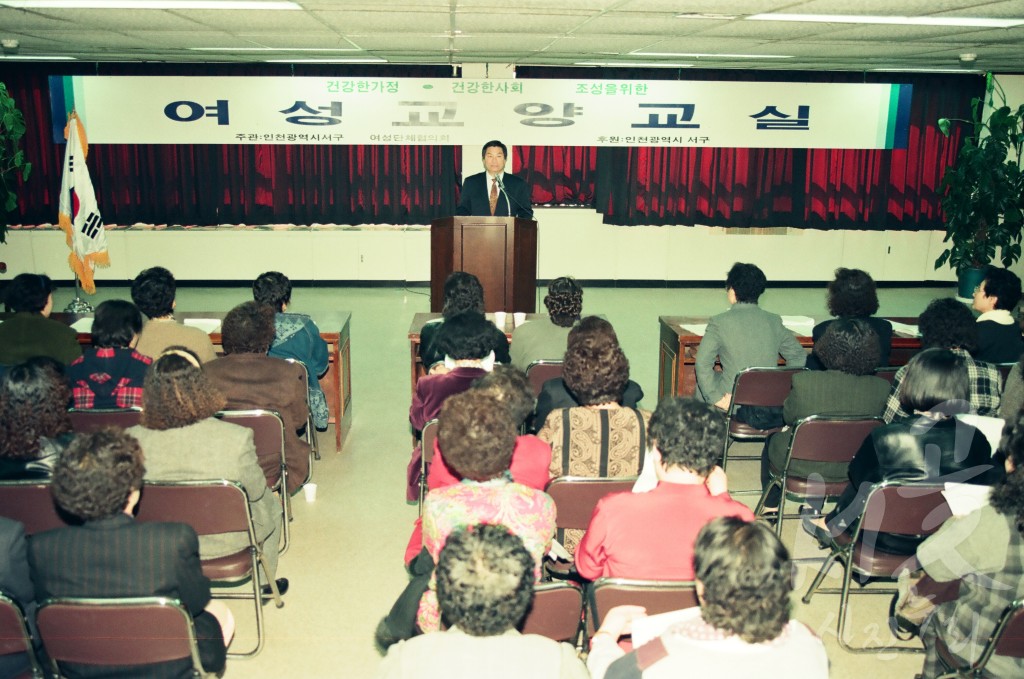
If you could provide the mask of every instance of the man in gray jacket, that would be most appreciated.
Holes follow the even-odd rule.
[[[735,263],[728,273],[726,281],[728,299],[732,307],[727,311],[711,318],[698,349],[695,365],[698,397],[724,410],[729,408],[734,377],[744,369],[752,367],[776,367],[780,353],[789,367],[804,367],[806,360],[806,353],[790,330],[784,327],[780,316],[760,308],[757,303],[766,286],[766,276],[755,264]],[[714,370],[716,357],[723,368],[720,373]]]

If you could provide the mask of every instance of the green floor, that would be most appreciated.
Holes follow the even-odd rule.
[[[369,288],[302,288],[294,290],[291,310],[312,315],[328,310],[351,310],[353,426],[341,453],[333,453],[333,429],[320,437],[324,457],[313,469],[319,497],[313,504],[296,495],[291,550],[281,558],[279,574],[292,580],[284,609],[265,608],[268,639],[264,651],[254,659],[229,661],[227,677],[373,677],[380,659],[372,645],[372,630],[405,584],[402,554],[417,509],[404,503],[404,473],[411,447],[407,421],[410,392],[407,331],[413,314],[430,309],[425,289]],[[652,410],[656,405],[659,315],[709,315],[727,308],[723,289],[628,289],[594,288],[585,292],[584,311],[604,315],[613,323],[630,362],[632,376],[648,394],[641,405]],[[838,596],[818,594],[810,605],[797,604],[793,613],[826,639],[835,679],[870,676],[911,678],[920,668],[922,655],[853,655],[840,650],[834,641]],[[776,289],[765,292],[761,306],[778,313],[825,317],[824,286],[820,289]],[[915,316],[935,297],[953,295],[953,286],[941,288],[893,288],[880,290],[881,316]],[[884,622],[888,597],[862,597],[854,602],[849,629],[858,643],[888,639]],[[178,294],[179,311],[225,311],[250,297],[248,288],[181,288]],[[756,462],[730,464],[730,488],[751,489],[757,486]],[[817,559],[819,553],[804,534],[786,530],[785,541],[797,558]],[[239,602],[230,602],[239,624],[239,647],[250,646],[253,612]],[[109,288],[88,299],[93,304],[108,298],[128,298],[127,288]],[[55,309],[63,309],[73,295],[66,289],[55,294]],[[813,572],[801,567],[798,590],[803,590]],[[748,444],[736,452],[757,452],[760,445]],[[753,504],[755,497],[738,498]]]

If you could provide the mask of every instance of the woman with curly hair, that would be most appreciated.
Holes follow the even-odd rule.
[[[0,381],[0,480],[49,479],[56,460],[73,438],[72,425],[67,410],[71,397],[71,391],[63,372],[63,366],[52,358],[37,357],[12,367]]]
[[[922,634],[926,655],[922,677],[931,679],[943,673],[934,643],[940,637],[954,656],[966,663],[976,661],[1003,610],[1015,600],[1024,598],[1024,417],[1019,414],[1008,423],[1012,426],[1002,439],[1000,450],[1005,456],[1006,477],[993,487],[988,503],[968,515],[952,518],[916,549],[917,558],[928,577],[937,582],[959,581],[959,596],[954,600],[940,604],[924,626]],[[985,676],[1001,677],[1024,676],[1024,659],[993,654],[986,667]]]
[[[875,283],[869,274],[859,269],[849,269],[841,267],[835,270],[835,278],[828,286],[827,306],[830,313],[836,319],[855,319],[864,321],[876,332],[879,349],[878,366],[888,366],[893,332],[891,323],[883,318],[873,317],[879,307]],[[828,327],[835,320],[827,320],[816,325],[812,331],[812,337],[815,343],[821,338]],[[820,359],[813,352],[808,359],[807,366],[812,369],[823,369]]]
[[[482,391],[472,390],[448,397],[440,411],[438,438],[449,466],[463,479],[461,483],[433,490],[427,494],[423,512],[423,545],[435,565],[448,536],[460,527],[482,523],[500,523],[520,538],[532,558],[534,578],[540,578],[542,560],[550,546],[555,526],[555,509],[553,501],[546,493],[512,481],[509,472],[517,431],[507,406]],[[436,593],[436,581],[433,577],[421,599],[417,619],[418,628],[424,632],[436,632],[441,624]]]
[[[257,538],[263,545],[269,573],[261,573],[261,580],[266,584],[276,571],[282,516],[280,505],[267,485],[266,477],[257,460],[252,429],[217,420],[214,415],[225,406],[226,399],[201,369],[198,356],[183,348],[169,348],[150,365],[145,381],[141,423],[126,430],[141,444],[145,459],[147,479],[169,481],[224,479],[239,482],[247,493]],[[204,559],[225,556],[246,548],[249,543],[248,536],[241,533],[200,536],[200,549]],[[278,584],[282,595],[287,588],[287,580],[279,579]]]
[[[445,281],[443,289],[444,299],[441,319],[429,321],[421,328],[420,336],[419,355],[425,370],[431,373],[445,370],[444,362],[445,354],[439,342],[440,330],[446,321],[457,315],[465,313],[485,314],[483,286],[475,275],[460,270],[450,274]],[[495,361],[499,363],[510,363],[509,342],[503,331],[492,325],[489,335],[489,348],[495,352]]]
[[[824,371],[806,371],[793,374],[791,391],[783,405],[783,418],[788,428],[771,436],[766,442],[762,456],[761,475],[762,487],[768,483],[771,468],[781,474],[792,437],[791,427],[799,420],[814,415],[849,417],[880,417],[889,393],[889,382],[873,374],[879,355],[877,336],[871,325],[861,319],[838,319],[829,324],[814,348],[824,367]],[[827,483],[846,479],[847,464],[797,462],[792,463],[791,471],[802,477],[814,472],[821,474]],[[779,486],[774,486],[766,499],[764,511],[771,513],[778,507],[780,495]]]
[[[766,524],[728,517],[713,519],[697,535],[694,557],[697,595],[701,606],[678,611],[669,627],[660,636],[627,655],[617,644],[618,637],[629,632],[634,621],[646,616],[642,606],[620,606],[609,610],[593,638],[587,663],[592,679],[614,676],[618,678],[712,676],[724,679],[744,679],[748,677],[800,677],[806,679],[825,679],[830,675],[824,644],[809,628],[790,617],[793,567],[787,550]]]
[[[580,320],[583,300],[583,291],[579,284],[571,277],[559,277],[548,284],[548,293],[543,300],[548,312],[548,317],[529,321],[520,325],[513,331],[511,347],[511,361],[513,366],[525,371],[532,362],[540,360],[560,360],[565,352],[568,335],[573,325]]]

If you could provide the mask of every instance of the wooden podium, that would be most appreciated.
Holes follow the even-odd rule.
[[[454,271],[464,271],[476,275],[484,287],[486,312],[502,311],[534,313],[536,305],[537,221],[508,217],[483,217],[455,216],[436,219],[431,222],[431,312],[442,312],[444,280]]]

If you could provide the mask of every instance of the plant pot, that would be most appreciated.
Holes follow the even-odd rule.
[[[958,296],[962,298],[971,299],[975,289],[984,279],[988,267],[972,267],[963,270],[958,273]]]

